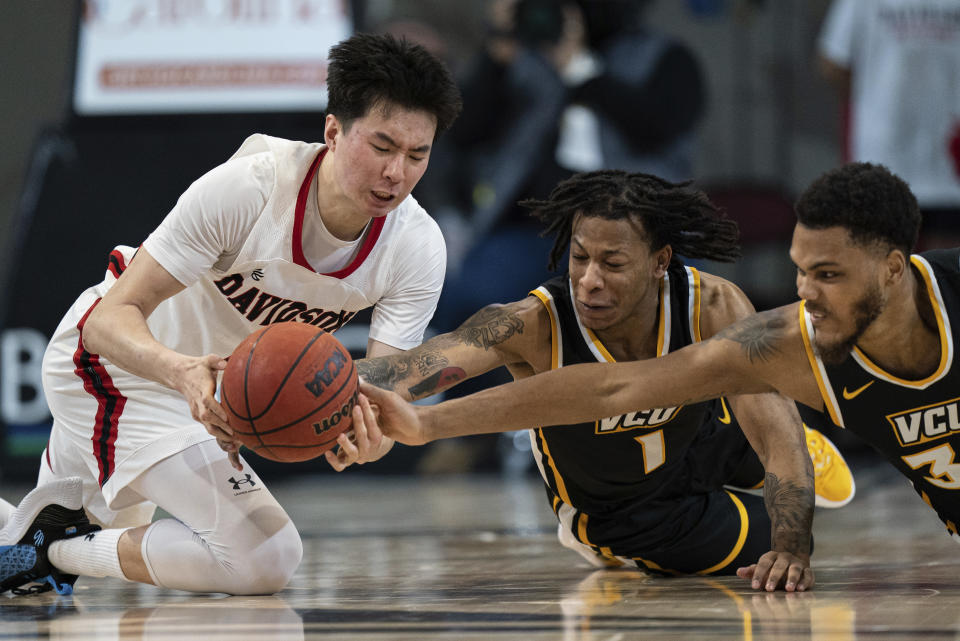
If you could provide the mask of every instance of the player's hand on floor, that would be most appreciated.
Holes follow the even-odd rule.
[[[421,445],[431,440],[425,436],[423,424],[415,406],[409,403],[392,391],[385,390],[361,381],[360,386],[360,392],[368,398],[371,404],[377,408],[379,427],[384,435],[398,442],[408,445]]]
[[[338,472],[353,464],[361,464],[376,460],[382,456],[383,436],[378,424],[376,414],[366,397],[360,393],[357,403],[352,410],[352,425],[350,430],[340,434],[337,441],[338,445],[337,451],[328,450],[324,454],[329,464]]]
[[[737,569],[737,576],[751,581],[751,587],[756,590],[774,591],[782,588],[788,592],[809,590],[814,586],[815,580],[813,571],[809,564],[809,560],[802,559],[788,552],[769,551],[760,557],[758,563]]]

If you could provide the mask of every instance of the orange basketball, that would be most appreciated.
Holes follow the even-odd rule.
[[[318,456],[335,445],[338,436],[352,425],[351,411],[357,401],[358,375],[350,354],[337,339],[325,331],[303,323],[283,322],[256,331],[241,342],[231,355],[221,381],[221,402],[227,413],[230,425],[244,445],[263,457],[280,462],[304,461]]]

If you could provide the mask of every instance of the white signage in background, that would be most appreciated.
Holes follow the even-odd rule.
[[[42,359],[48,340],[40,331],[30,328],[14,328],[4,330],[0,335],[0,417],[6,424],[33,424],[48,420],[50,415],[42,387]]]
[[[85,0],[79,28],[73,110],[80,115],[111,115],[218,112],[321,111],[326,107],[326,59],[330,47],[353,33],[348,0]]]

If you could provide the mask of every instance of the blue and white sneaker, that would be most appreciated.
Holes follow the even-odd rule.
[[[89,533],[101,529],[89,523],[82,507],[82,484],[80,478],[72,477],[55,481],[35,488],[23,499],[0,532],[0,593],[10,590],[17,594],[44,592],[53,588],[58,594],[70,594],[77,576],[65,574],[50,565],[47,559],[47,549],[52,542]],[[24,589],[20,587],[34,582],[39,585]]]

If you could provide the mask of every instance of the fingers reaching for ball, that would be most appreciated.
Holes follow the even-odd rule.
[[[228,459],[232,467],[238,471],[243,471],[243,466],[239,457],[239,446],[234,442],[221,439],[217,439],[217,443],[220,448],[227,453]]]
[[[239,458],[239,453],[240,443],[237,442],[230,439],[221,438],[217,438],[216,441],[219,447],[228,454],[228,459],[232,467],[238,471],[243,471],[243,466]]]
[[[204,395],[201,400],[201,407],[196,418],[203,424],[208,432],[215,437],[230,440],[234,440],[234,431],[229,424],[226,413],[220,403],[211,395]]]
[[[353,428],[358,434],[358,440],[362,438],[367,441],[368,446],[371,451],[379,449],[383,436],[378,424],[376,412],[366,396],[362,394],[358,394],[358,403],[353,409]]]
[[[341,434],[337,440],[338,446],[335,451],[328,451],[324,454],[328,462],[336,471],[341,471],[352,464],[361,464],[379,459],[392,447],[392,441],[384,438],[377,422],[376,414],[368,400],[364,395],[360,394],[357,402],[352,411],[352,424],[351,429]]]

